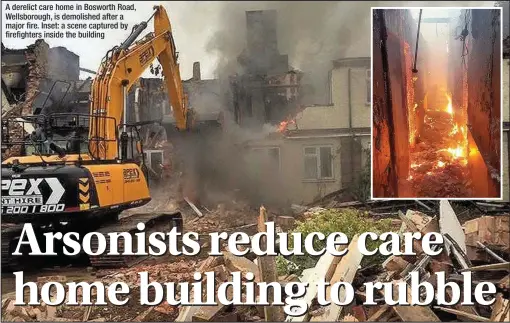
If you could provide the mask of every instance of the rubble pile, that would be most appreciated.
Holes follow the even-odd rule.
[[[13,306],[13,299],[3,299],[2,312],[6,321],[232,321],[266,321],[270,318],[279,317],[288,321],[336,321],[351,322],[374,321],[508,321],[510,317],[510,262],[510,232],[508,215],[484,216],[468,220],[462,226],[456,213],[447,201],[440,201],[438,210],[428,203],[421,207],[431,215],[409,208],[405,214],[399,210],[396,230],[401,235],[407,232],[440,232],[446,240],[444,251],[437,256],[431,257],[423,252],[419,243],[413,243],[417,256],[390,256],[381,264],[364,264],[362,255],[357,248],[358,235],[354,236],[347,248],[349,252],[340,258],[327,253],[320,257],[314,267],[306,269],[299,274],[276,275],[275,258],[257,257],[250,253],[243,257],[235,256],[227,251],[225,246],[223,256],[206,256],[166,259],[157,263],[149,259],[133,267],[114,271],[100,271],[95,273],[95,278],[106,284],[121,281],[126,282],[132,289],[128,306]],[[303,298],[309,306],[309,311],[301,317],[284,317],[283,308],[278,307],[217,305],[213,306],[173,306],[165,302],[157,306],[142,306],[138,304],[139,294],[139,272],[149,272],[150,280],[160,282],[193,282],[193,273],[214,271],[217,284],[230,281],[232,272],[254,272],[256,282],[266,282],[279,281],[283,288],[289,282],[308,282],[309,286]],[[444,271],[447,282],[457,282],[464,293],[462,273],[466,271],[471,271],[474,284],[483,281],[493,282],[497,289],[496,301],[491,307],[477,304],[470,306],[435,306],[435,301],[429,306],[393,306],[385,304],[383,294],[376,296],[377,305],[363,305],[366,295],[363,284],[367,282],[410,282],[411,272],[418,272],[422,282],[427,281],[437,287],[436,273]],[[246,203],[219,204],[216,210],[205,210],[201,215],[189,213],[185,226],[203,233],[222,230],[261,231],[261,211],[258,217]],[[355,302],[346,306],[330,305],[322,307],[317,304],[317,282],[322,279],[333,284],[341,281],[351,283],[355,291]],[[282,216],[267,217],[266,211],[264,219],[277,221],[277,230],[292,230],[296,218],[305,219],[324,212],[328,208],[299,206],[293,205],[296,217]],[[65,277],[40,277],[38,283],[51,280],[66,281]],[[375,207],[388,207],[384,204],[367,203]],[[357,207],[368,207],[363,202]],[[356,202],[351,202],[351,208],[356,206]]]
[[[185,231],[186,229],[192,230],[200,234],[205,234],[216,231],[225,231],[229,232],[238,231],[245,231],[256,227],[257,219],[257,210],[250,207],[248,203],[244,201],[233,201],[231,202],[219,203],[215,210],[206,210],[205,215],[196,217],[185,224]]]
[[[425,112],[423,131],[420,136],[416,145],[411,148],[411,165],[410,174],[407,180],[411,185],[414,193],[410,196],[429,197],[464,197],[473,195],[472,184],[467,164],[467,129],[465,125],[456,123],[453,112],[451,98],[446,92],[442,95],[441,90],[434,88],[432,93],[435,100],[434,109]]]
[[[156,264],[150,264],[146,263],[112,272],[106,271],[99,271],[95,273],[96,279],[106,285],[116,282],[125,282],[131,289],[127,306],[117,306],[113,305],[103,306],[74,306],[68,305],[52,306],[44,304],[40,306],[14,306],[14,300],[7,298],[2,301],[2,316],[5,321],[23,322],[48,321],[85,321],[94,322],[117,321],[174,321],[179,312],[177,308],[164,302],[157,306],[148,307],[139,305],[139,272],[148,272],[150,281],[167,282],[193,282],[193,272],[199,271],[198,261],[183,261]],[[48,276],[37,278],[38,286],[46,282],[53,281],[64,283],[69,282],[66,276]],[[92,301],[98,293],[92,288]],[[81,294],[78,294],[78,302],[80,302]]]
[[[47,61],[49,46],[44,40],[40,39],[33,44],[28,46],[24,52],[28,72],[25,81],[26,86],[25,91],[17,100],[19,100],[12,106],[6,107],[2,107],[2,117],[19,117],[33,114],[33,104],[40,92],[40,85],[47,74]],[[10,126],[10,141],[22,141],[25,135],[25,132],[22,126],[16,124]],[[11,156],[16,156],[20,154],[21,150],[21,146],[14,146],[1,155],[3,160]],[[5,49],[6,53],[2,52],[2,56],[8,55],[9,49]]]
[[[402,257],[392,256],[385,260],[381,266],[360,267],[363,256],[357,249],[355,242],[350,242],[348,255],[332,261],[328,255],[322,256],[315,268],[305,270],[300,279],[313,285],[318,279],[324,278],[332,284],[339,281],[351,282],[356,291],[356,303],[343,307],[332,304],[326,307],[316,306],[314,302],[317,291],[310,288],[305,296],[312,310],[306,315],[297,319],[288,317],[289,321],[339,321],[354,317],[354,321],[450,321],[454,320],[467,321],[508,321],[510,317],[510,307],[508,283],[510,278],[509,247],[509,215],[500,216],[482,217],[468,221],[461,227],[456,215],[448,202],[442,201],[440,207],[440,216],[430,216],[418,211],[408,210],[406,214],[398,212],[402,223],[399,234],[406,232],[441,232],[447,241],[445,251],[434,257],[424,254],[419,244],[413,245],[418,255],[411,257]],[[471,271],[475,281],[492,281],[497,287],[496,303],[491,307],[478,305],[445,307],[429,306],[390,306],[384,303],[383,294],[380,294],[380,303],[376,306],[364,306],[365,294],[363,282],[394,282],[404,281],[409,284],[411,272],[419,272],[421,281],[429,281],[433,286],[437,286],[436,272],[444,272],[448,281],[462,282],[461,272]],[[480,257],[479,253],[484,253],[486,257]]]

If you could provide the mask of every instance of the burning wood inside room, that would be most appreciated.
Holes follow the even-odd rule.
[[[501,14],[499,9],[457,9],[439,10],[427,8],[423,9],[374,9],[373,14],[373,149],[373,197],[378,198],[394,197],[445,198],[500,198],[501,115]]]

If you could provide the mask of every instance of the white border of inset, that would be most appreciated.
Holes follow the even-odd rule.
[[[371,15],[370,19],[371,27],[370,49],[371,65],[371,93],[372,91],[370,129],[371,127],[371,172],[371,200],[385,200],[389,201],[394,200],[426,200],[449,200],[472,201],[502,201],[504,197],[503,194],[503,176],[509,175],[503,172],[503,118],[504,112],[503,103],[503,66],[504,62],[503,57],[503,8],[501,7],[445,7],[438,7],[417,6],[413,7],[371,7]],[[474,9],[495,9],[500,10],[500,57],[501,61],[500,68],[500,84],[501,88],[500,93],[500,147],[500,198],[427,198],[423,197],[409,198],[403,198],[399,197],[389,198],[374,197],[373,186],[373,167],[374,151],[373,128],[373,46],[373,13],[374,9],[385,9],[406,10],[429,9],[451,10]]]

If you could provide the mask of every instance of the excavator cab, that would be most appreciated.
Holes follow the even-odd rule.
[[[193,123],[184,92],[169,18],[163,6],[157,6],[150,20],[154,17],[154,31],[137,40],[147,26],[147,20],[135,26],[124,42],[107,52],[92,83],[89,114],[57,113],[7,120],[2,125],[2,163],[2,268],[11,267],[15,262],[11,256],[25,222],[33,223],[37,234],[54,230],[86,233],[91,231],[110,232],[134,232],[139,223],[144,223],[147,231],[170,232],[174,226],[182,230],[182,217],[179,211],[156,213],[135,214],[119,219],[119,215],[122,211],[143,206],[152,200],[147,181],[149,177],[139,130],[140,124],[128,124],[127,119],[127,100],[129,90],[154,60],[158,59],[162,67],[164,79],[178,130],[185,135]],[[98,268],[123,267],[136,260],[120,256],[89,256],[91,266]],[[14,225],[3,230],[6,223]]]

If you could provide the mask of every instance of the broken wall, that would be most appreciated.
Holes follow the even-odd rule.
[[[37,40],[36,42],[25,49],[16,49],[12,50],[8,49],[2,50],[2,78],[5,80],[8,87],[12,87],[18,90],[19,101],[12,109],[8,115],[28,115],[32,114],[32,108],[33,102],[40,93],[39,87],[41,80],[47,76],[47,62],[49,45],[42,40]]]
[[[468,118],[468,126],[474,141],[484,160],[489,171],[485,174],[478,174],[478,176],[485,175],[490,185],[488,194],[492,196],[497,195],[500,189],[500,182],[501,106],[501,40],[501,23],[500,10],[492,9],[490,10],[471,10],[471,36],[469,46],[468,71],[467,70],[468,102],[467,110]]]
[[[48,72],[47,77],[52,79],[59,80],[79,80],[80,68],[79,60],[79,56],[68,50],[64,47],[51,47],[48,52]]]
[[[510,114],[509,81],[510,53],[510,49],[506,47],[504,54],[505,59],[503,61],[503,167],[502,171],[503,193],[503,200],[506,202],[510,202],[510,165],[509,161],[510,143]]]
[[[367,151],[370,147],[370,134],[357,131],[354,137],[349,131],[332,135],[322,135],[318,133],[312,133],[306,134],[299,131],[293,131],[285,135],[278,134],[259,140],[247,142],[245,147],[246,151],[242,174],[254,180],[246,187],[242,187],[243,191],[252,192],[251,200],[256,204],[271,202],[283,207],[291,203],[300,204],[308,204],[334,192],[343,191],[345,199],[350,199],[352,185],[357,181],[366,164],[367,158]],[[262,162],[249,152],[254,150],[265,154],[265,150],[278,150],[279,158],[278,163],[269,164]],[[311,178],[310,173],[320,174],[319,178]],[[275,165],[279,165],[278,172],[275,172]],[[317,171],[309,168],[317,167]]]
[[[237,57],[237,74],[229,76],[229,89],[222,92],[230,92],[232,98],[227,100],[235,122],[244,128],[260,129],[266,124],[276,125],[291,114],[295,114],[300,104],[298,93],[291,99],[286,95],[289,90],[295,89],[299,92],[299,81],[290,80],[296,75],[289,66],[288,56],[279,54],[277,38],[277,10],[260,10],[258,11],[246,11],[246,47]],[[302,75],[297,75],[298,80]]]
[[[64,47],[56,47],[50,48],[48,44],[41,39],[24,49],[12,49],[2,48],[2,79],[6,87],[3,91],[9,91],[17,102],[5,108],[13,108],[12,115],[24,115],[57,112],[70,112],[67,106],[70,97],[74,95],[73,90],[77,89],[76,84],[79,79],[79,56],[71,52]],[[65,105],[62,110],[60,105]]]
[[[164,114],[171,114],[170,110],[170,106],[163,79],[157,78],[139,78],[136,84],[131,87],[128,96],[128,108],[127,106],[128,115],[127,120],[130,122],[156,120],[162,119]]]
[[[359,58],[349,58],[337,60],[333,63],[334,67],[331,71],[330,83],[331,99],[331,105],[325,106],[311,106],[307,107],[296,116],[297,129],[328,129],[351,128],[370,128],[370,103],[371,95],[370,91],[371,84],[370,77],[370,58],[361,57]]]
[[[201,80],[200,63],[196,61],[193,66],[193,78],[185,81],[183,81],[183,88],[188,97],[189,106],[197,112],[199,117],[201,116],[205,116],[222,112],[224,108],[223,103],[223,98],[219,80],[213,79]]]

